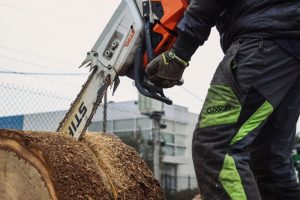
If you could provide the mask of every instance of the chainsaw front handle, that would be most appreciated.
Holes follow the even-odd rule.
[[[134,70],[135,84],[136,87],[141,94],[147,97],[149,97],[158,100],[167,104],[170,105],[173,103],[170,99],[166,97],[164,93],[162,88],[157,87],[148,81],[147,80],[145,74],[145,72],[141,67],[143,63],[142,64],[142,60],[145,50],[143,46],[142,47],[138,47],[135,54]]]

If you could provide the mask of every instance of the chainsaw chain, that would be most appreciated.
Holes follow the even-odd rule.
[[[108,87],[110,84],[110,76],[107,76],[105,80],[100,88],[97,92],[97,98],[95,102],[93,104],[93,108],[91,113],[85,125],[83,130],[78,139],[79,140],[82,138],[94,115],[99,105],[101,104],[102,100],[103,97],[106,92]],[[70,108],[72,108],[80,99],[82,95],[92,79],[92,78],[95,74],[97,70],[97,67],[95,67],[92,72],[89,76],[86,82],[84,83],[80,92],[77,96],[75,100],[71,103]],[[67,113],[65,115],[63,119],[59,124],[59,126],[56,131],[59,132],[60,132],[61,127],[65,124],[67,118],[71,116],[70,115],[73,110],[74,109],[69,109]]]
[[[106,93],[111,81],[110,80],[110,76],[108,76],[101,87],[100,88],[97,93],[97,98],[95,102],[93,104],[93,108],[91,113],[88,119],[86,124],[85,125],[83,130],[78,139],[79,140],[81,140],[83,137],[87,128],[91,122],[93,117],[96,112],[98,107],[102,102],[103,97]]]

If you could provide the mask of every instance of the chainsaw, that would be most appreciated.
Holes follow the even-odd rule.
[[[91,121],[109,86],[113,87],[113,95],[116,90],[120,82],[119,76],[127,76],[131,78],[135,81],[135,86],[142,95],[161,101],[167,104],[172,104],[171,100],[165,96],[162,88],[159,88],[149,82],[145,73],[146,65],[154,58],[161,53],[170,49],[175,41],[177,36],[176,27],[188,5],[188,0],[122,0],[120,4],[90,52],[88,52],[86,58],[83,62],[80,67],[90,67],[91,73],[63,119],[60,123],[57,131],[71,136],[78,140],[81,139]]]

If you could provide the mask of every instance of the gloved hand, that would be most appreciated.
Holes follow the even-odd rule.
[[[177,56],[172,49],[169,51],[165,52],[158,56],[146,66],[146,73],[148,76],[148,80],[154,84],[155,85],[162,88],[169,88],[179,84],[182,78],[183,73],[185,69],[189,64],[185,61]]]

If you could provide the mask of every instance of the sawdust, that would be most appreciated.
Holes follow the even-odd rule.
[[[92,134],[88,134],[84,137],[84,141],[94,153],[96,156],[102,169],[106,172],[112,181],[113,186],[121,199],[125,199],[136,200],[140,199],[142,200],[147,199],[160,200],[164,199],[164,195],[161,189],[159,182],[153,178],[153,174],[149,169],[146,164],[132,147],[128,146],[121,142],[121,140],[115,136],[111,134],[103,134],[96,133]]]
[[[54,188],[55,194],[59,200],[81,199],[96,200],[124,199],[129,200],[142,200],[146,199],[153,200],[165,199],[159,184],[153,177],[153,175],[139,155],[130,147],[124,144],[115,136],[104,134],[86,134],[83,140],[79,142],[67,136],[61,134],[49,133],[24,132],[18,131],[0,129],[0,150],[18,154],[18,151],[8,144],[7,140],[12,140],[28,150],[30,153],[23,152],[23,154],[29,154],[37,159],[44,165],[47,172],[42,173],[35,164],[19,152],[19,156],[25,160],[40,171],[40,174],[48,174],[51,178],[42,178],[51,194],[50,184]]]

